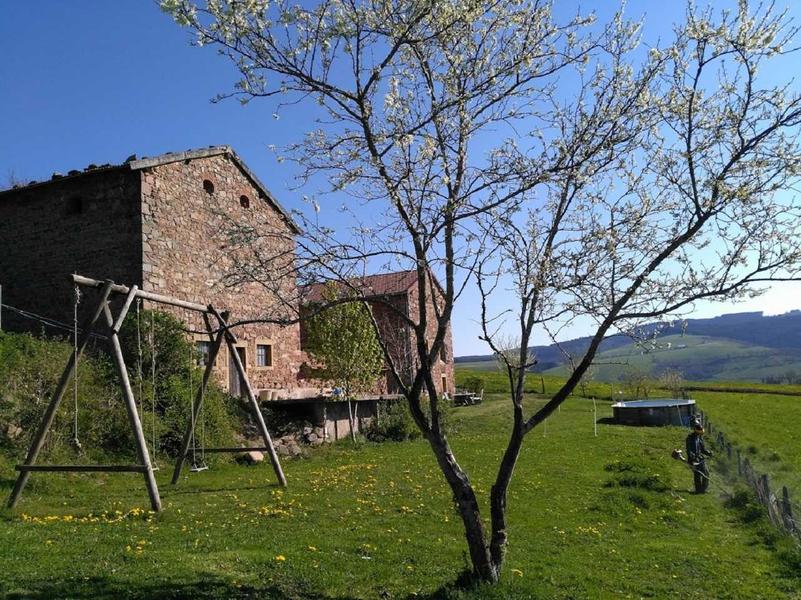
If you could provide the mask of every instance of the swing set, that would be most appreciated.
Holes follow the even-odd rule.
[[[236,453],[248,450],[267,452],[280,485],[287,486],[286,480],[240,356],[235,350],[237,339],[227,323],[230,314],[216,310],[211,304],[207,306],[141,290],[136,285],[129,287],[116,284],[110,280],[101,281],[73,274],[71,280],[75,287],[73,352],[60,378],[31,444],[24,463],[15,467],[19,473],[8,501],[10,509],[16,506],[32,472],[133,472],[143,474],[152,510],[161,511],[161,501],[154,473],[159,468],[152,462],[142,425],[143,405],[143,374],[140,311],[142,300],[177,307],[201,314],[207,335],[211,345],[200,385],[195,392],[191,376],[192,369],[190,353],[190,414],[171,482],[176,485],[188,456],[192,458],[191,473],[208,470],[205,460],[206,453]],[[102,316],[110,330],[108,340],[123,394],[124,403],[134,439],[137,463],[124,465],[61,464],[45,465],[36,463],[71,379],[73,384],[73,420],[72,445],[81,453],[78,425],[78,363]],[[258,448],[205,448],[205,420],[202,413],[205,390],[211,376],[216,358],[223,343],[226,344],[247,396],[252,413],[265,445]],[[138,358],[137,366],[139,402],[135,399],[121,347],[119,334],[123,321],[136,301]],[[156,412],[156,387],[155,325],[151,315],[150,339],[151,403],[152,418],[151,443],[155,455],[157,445],[155,424]],[[98,302],[80,330],[77,325],[81,288],[100,289]],[[110,305],[112,295],[125,296],[122,306],[115,319]],[[201,445],[198,449],[196,430],[199,415],[201,419]],[[212,325],[212,318],[217,322],[216,330]]]

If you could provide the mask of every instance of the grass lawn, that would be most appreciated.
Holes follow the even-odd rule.
[[[708,414],[710,418],[742,452],[760,471],[769,475],[774,487],[785,485],[794,493],[793,500],[801,506],[801,439],[798,434],[801,429],[801,397],[747,393],[693,392],[693,396]]]
[[[289,488],[275,488],[269,465],[248,468],[223,463],[202,474],[187,474],[176,489],[169,486],[169,468],[158,472],[165,509],[160,515],[149,514],[141,477],[131,475],[86,476],[34,474],[17,511],[0,513],[0,596],[11,598],[97,597],[184,598],[412,598],[781,598],[796,597],[801,581],[753,525],[744,525],[733,510],[724,507],[719,492],[699,496],[689,493],[691,476],[684,466],[670,459],[670,449],[682,445],[685,432],[672,428],[634,428],[603,424],[594,438],[592,402],[571,398],[544,428],[531,433],[521,456],[509,497],[510,545],[503,580],[496,588],[457,589],[453,584],[467,565],[462,530],[445,485],[425,442],[338,445],[313,453],[310,458],[284,462]],[[483,405],[454,409],[452,444],[485,499],[501,450],[509,413],[502,396],[489,396]],[[8,494],[14,474],[10,458],[0,458],[0,493]],[[612,414],[607,403],[599,404],[599,418]]]

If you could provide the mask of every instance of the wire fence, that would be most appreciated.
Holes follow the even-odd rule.
[[[771,522],[778,528],[793,538],[801,546],[801,524],[794,519],[796,514],[801,515],[801,506],[792,500],[790,492],[786,486],[782,486],[780,490],[772,487],[768,474],[757,471],[748,458],[743,456],[741,450],[728,439],[722,430],[714,426],[705,413],[700,411],[700,416],[708,435],[715,440],[723,458],[728,461],[732,473],[736,464],[737,476],[752,489],[759,503],[763,505]]]
[[[47,327],[62,331],[71,334],[74,332],[74,326],[51,318],[6,304],[0,303],[0,311],[6,310],[25,320],[36,322]],[[107,337],[101,334],[92,332],[90,335],[92,338],[105,340]],[[78,334],[83,332],[82,328],[78,328]]]

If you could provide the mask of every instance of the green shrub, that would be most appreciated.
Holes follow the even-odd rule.
[[[195,394],[201,382],[204,368],[200,363],[201,357],[185,334],[182,323],[170,314],[157,311],[144,310],[138,314],[131,310],[120,332],[121,343],[134,393],[141,406],[143,427],[150,443],[155,436],[159,452],[174,457],[179,451]],[[231,446],[235,429],[237,401],[226,394],[211,379],[204,395],[203,408],[196,422],[196,443],[199,447],[204,441],[207,446]],[[151,375],[155,361],[155,378]]]
[[[478,394],[485,389],[486,385],[485,378],[477,375],[472,375],[467,377],[462,380],[462,384],[465,390],[474,394]]]
[[[31,335],[0,332],[0,445],[18,454],[29,445],[33,434],[38,427],[45,409],[49,403],[59,378],[66,365],[72,350],[71,342],[61,339],[51,340],[41,339]],[[79,438],[86,451],[102,446],[103,439],[121,435],[127,422],[118,391],[109,384],[110,364],[102,357],[83,356],[78,365],[78,410]],[[72,382],[70,382],[43,448],[44,452],[53,455],[68,451],[73,437],[74,401]],[[20,428],[21,434],[8,435]]]
[[[753,492],[742,488],[737,490],[725,501],[724,505],[728,508],[734,510],[737,514],[740,521],[744,523],[755,523],[761,520],[765,515],[765,511],[755,498]]]
[[[143,311],[140,315],[139,337],[137,333],[136,313],[129,314],[119,334],[131,384],[149,446],[156,440],[157,454],[177,455],[189,416],[193,390],[197,389],[202,377],[202,368],[197,365],[193,346],[187,339],[179,321],[166,313]],[[0,445],[19,455],[28,446],[72,352],[72,341],[62,339],[43,339],[31,335],[0,332]],[[78,364],[78,413],[79,437],[83,452],[89,457],[105,454],[133,454],[133,436],[125,409],[118,375],[102,341],[92,341]],[[231,445],[236,422],[236,402],[225,394],[211,381],[205,395],[204,408],[198,420],[198,444],[203,436],[207,445]],[[44,451],[52,455],[76,452],[72,446],[74,409],[71,381],[45,443]],[[155,351],[155,379],[151,375],[151,357]],[[152,322],[154,343],[148,339]]]
[[[605,470],[615,474],[613,480],[607,482],[606,487],[618,486],[628,488],[633,488],[657,492],[664,492],[671,488],[671,479],[668,473],[657,471],[655,465],[639,461],[615,461],[604,466]]]
[[[379,419],[375,420],[365,432],[367,439],[378,442],[389,440],[394,441],[404,441],[420,437],[420,432],[411,415],[407,402],[403,400],[391,401],[380,404],[379,413]]]

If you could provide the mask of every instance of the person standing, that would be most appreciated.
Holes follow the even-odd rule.
[[[686,442],[687,460],[693,471],[694,484],[696,493],[705,493],[709,484],[709,472],[706,462],[706,456],[712,456],[711,452],[707,450],[703,440],[704,429],[700,421],[696,420],[693,424],[691,433],[687,437]]]

